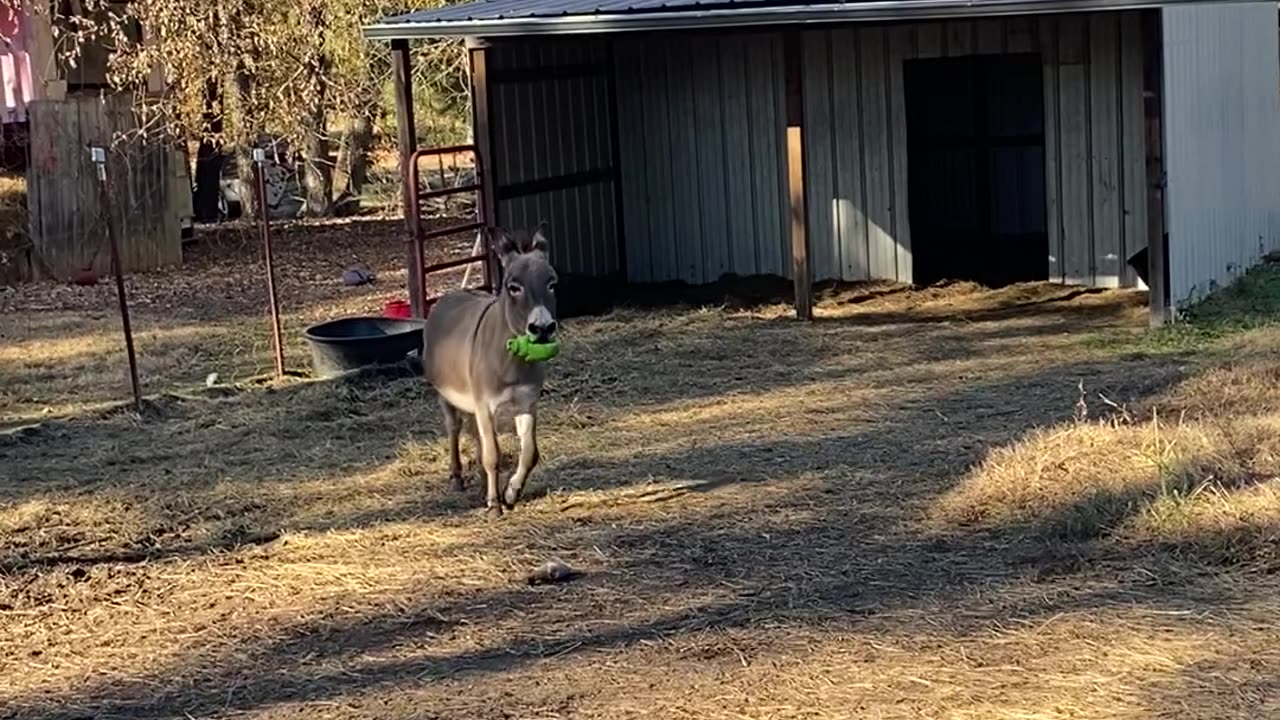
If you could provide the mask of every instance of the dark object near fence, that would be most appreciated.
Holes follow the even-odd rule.
[[[403,362],[409,353],[416,350],[420,352],[423,346],[423,322],[414,320],[379,317],[350,317],[327,322],[307,328],[304,336],[310,347],[314,374],[318,377],[332,377],[363,368],[381,365],[392,365]]]

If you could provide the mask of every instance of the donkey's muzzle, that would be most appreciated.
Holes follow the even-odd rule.
[[[535,338],[540,342],[545,342],[549,341],[555,336],[558,326],[554,320],[546,323],[529,323],[527,329],[530,335]]]

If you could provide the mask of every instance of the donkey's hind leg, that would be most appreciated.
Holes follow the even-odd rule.
[[[452,491],[459,492],[464,489],[460,454],[459,441],[462,419],[462,414],[442,396],[439,400],[447,436],[450,465],[449,487]]]
[[[474,414],[462,414],[460,411],[460,415],[467,430],[471,443],[473,459],[472,470],[476,476],[481,476],[483,472],[481,456],[481,442],[477,423]]]

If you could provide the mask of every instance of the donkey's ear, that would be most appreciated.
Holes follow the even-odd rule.
[[[488,243],[498,257],[504,267],[519,253],[517,242],[511,233],[502,228],[494,226],[485,228]]]
[[[535,229],[531,236],[529,252],[539,252],[545,255],[549,253],[549,243],[547,237],[548,222],[542,221]]]

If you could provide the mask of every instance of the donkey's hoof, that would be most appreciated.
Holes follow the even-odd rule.
[[[520,498],[521,493],[518,490],[513,492],[510,488],[504,492],[503,499],[503,504],[507,510],[513,510]]]
[[[500,503],[487,506],[486,511],[486,516],[492,520],[500,519],[503,514],[503,509]]]
[[[449,477],[449,490],[456,493],[465,491],[464,480],[460,475],[454,475]]]

